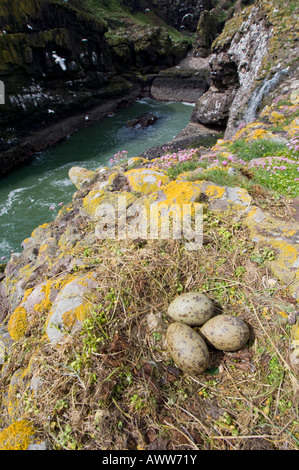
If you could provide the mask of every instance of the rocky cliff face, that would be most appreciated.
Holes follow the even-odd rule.
[[[231,20],[226,22],[223,30],[212,43],[209,63],[211,75],[211,88],[199,99],[191,120],[209,126],[218,125],[226,127],[225,138],[229,138],[234,135],[240,125],[250,121],[256,117],[257,111],[273,97],[273,93],[279,94],[279,86],[283,87],[284,80],[298,76],[296,44],[295,34],[298,29],[298,21],[296,24],[296,15],[290,15],[290,8],[295,9],[295,5],[279,7],[274,0],[270,2],[258,2],[242,9],[241,1]]]
[[[154,11],[170,25],[179,30],[185,30],[193,32],[196,30],[199,19],[203,11],[212,9],[214,2],[213,0],[204,0],[200,1],[194,0],[151,0],[147,1],[143,0],[122,0],[122,3],[127,6],[133,11]]]

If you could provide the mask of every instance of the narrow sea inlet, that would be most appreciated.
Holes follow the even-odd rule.
[[[81,166],[92,170],[109,165],[109,160],[119,151],[126,150],[129,157],[134,157],[149,148],[169,142],[189,123],[193,107],[187,103],[160,102],[147,98],[139,100],[129,107],[120,110],[97,123],[75,133],[56,146],[45,151],[35,156],[29,165],[23,166],[0,180],[0,256],[1,262],[8,261],[11,253],[21,251],[21,242],[30,235],[37,226],[52,221],[57,214],[61,206],[71,201],[72,196],[76,189],[68,177],[68,171],[73,166]],[[128,120],[149,112],[154,113],[158,118],[155,124],[144,129],[132,128],[125,126]]]

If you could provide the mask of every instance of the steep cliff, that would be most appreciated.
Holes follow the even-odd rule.
[[[211,76],[211,87],[206,94],[200,98],[192,117],[193,121],[208,125],[220,124],[226,127],[225,138],[231,137],[237,130],[239,126],[254,119],[261,108],[275,96],[279,95],[284,86],[284,81],[298,77],[298,49],[297,45],[298,29],[298,9],[295,2],[282,3],[275,0],[269,1],[261,0],[243,8],[241,3],[232,18],[227,21],[222,32],[214,40],[211,46],[210,66]]]
[[[71,2],[40,0],[23,0],[23,2],[0,0],[0,13],[2,28],[0,35],[0,79],[4,82],[6,103],[0,107],[0,174],[14,167],[32,153],[56,142],[78,128],[86,125],[85,116],[88,110],[93,109],[89,123],[121,105],[132,102],[144,89],[148,91],[148,77],[163,68],[175,65],[184,55],[189,47],[188,42],[181,38],[177,41],[172,39],[164,24],[148,25],[122,10],[111,13],[113,6],[101,8],[101,1],[97,8],[91,9],[89,2]]]

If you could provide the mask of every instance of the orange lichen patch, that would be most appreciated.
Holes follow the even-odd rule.
[[[269,116],[269,119],[270,123],[280,123],[285,120],[285,116],[281,113],[279,113],[276,111],[272,111]]]
[[[44,295],[44,297],[40,302],[35,304],[34,307],[34,311],[41,314],[46,312],[49,311],[52,306],[52,302],[50,300],[50,296],[52,287],[55,282],[56,281],[49,281],[42,287],[41,291]]]
[[[295,298],[299,300],[299,272],[297,266],[299,258],[299,252],[298,248],[294,245],[290,244],[289,242],[271,238],[272,239],[267,239],[267,243],[274,249],[276,250],[276,255],[275,260],[271,261],[267,261],[267,263],[274,274],[286,285],[288,285],[288,289],[291,295]]]
[[[299,252],[297,248],[293,245],[292,245],[287,242],[275,239],[271,239],[271,245],[279,251],[284,262],[288,262],[292,266],[297,260],[299,256]]]
[[[246,142],[250,141],[251,140],[264,139],[274,137],[274,135],[270,132],[264,129],[256,129],[246,138]]]
[[[288,237],[293,237],[297,232],[296,230],[287,228],[283,228],[282,231],[283,236]]]
[[[108,186],[112,187],[115,181],[120,174],[118,171],[114,171],[116,172],[111,173],[108,179]]]
[[[38,229],[43,229],[47,227],[48,225],[49,227],[49,223],[45,223],[39,226],[34,230],[33,231],[31,234],[32,239],[35,236]]]
[[[48,335],[49,330],[54,326],[60,325],[62,327],[64,326],[70,329],[78,322],[82,322],[89,313],[95,299],[94,289],[96,285],[94,281],[94,273],[90,272],[81,276],[75,275],[69,275],[64,279],[62,279],[52,284],[52,289],[57,289],[60,291],[54,301],[49,312],[45,323],[45,327]]]
[[[138,202],[143,206],[146,212],[147,220],[158,229],[164,224],[168,225],[168,221],[172,220],[179,224],[187,213],[188,212],[192,218],[201,209],[203,205],[197,202],[201,193],[202,182],[191,183],[193,182],[181,181],[180,179],[171,182],[159,190],[154,192],[150,196],[141,198]]]
[[[0,431],[0,450],[26,450],[32,442],[32,438],[35,432],[34,428],[30,422],[26,420],[21,420],[13,423],[8,427],[2,431]]]
[[[225,188],[223,187],[218,186],[210,184],[205,190],[205,195],[206,193],[208,197],[213,199],[217,198],[221,198],[225,193]]]
[[[26,277],[32,273],[32,271],[36,268],[30,264],[28,264],[26,265],[21,268],[20,268],[19,272],[20,276],[25,277]]]
[[[91,303],[87,302],[80,305],[74,309],[64,312],[62,316],[64,325],[69,328],[71,328],[75,325],[76,321],[83,322],[91,311]]]
[[[265,107],[260,114],[260,117],[265,117],[269,115],[271,111],[271,106],[269,105]]]
[[[119,200],[119,198],[125,198],[127,208],[130,205],[136,200],[136,196],[129,192],[125,191],[117,191],[113,192],[101,190],[91,190],[88,194],[83,200],[83,206],[87,213],[92,217],[96,217],[96,213],[99,206],[106,204],[111,204],[117,211]]]
[[[249,136],[256,130],[264,130],[266,126],[264,123],[259,122],[256,122],[248,124],[237,132],[231,140],[231,141],[235,141],[240,139],[245,138]]]
[[[22,307],[17,307],[13,313],[10,317],[8,325],[8,330],[12,339],[17,340],[24,336],[28,328],[28,326],[27,311]]]
[[[22,378],[23,373],[23,369],[17,369],[12,376],[8,387],[7,394],[3,400],[3,404],[7,409],[9,417],[13,420],[18,418],[18,408],[19,404],[18,391],[19,387],[22,383],[23,377]]]
[[[201,192],[202,182],[197,182],[195,183],[176,180],[171,182],[164,187],[163,190],[155,192],[150,199],[159,203],[167,204],[168,205],[177,204],[181,205],[186,204],[193,202],[200,196]]]
[[[157,171],[153,169],[131,169],[125,173],[125,177],[126,176],[132,189],[143,194],[147,194],[154,191],[158,189],[160,184],[166,184],[170,181],[168,176],[162,171]]]

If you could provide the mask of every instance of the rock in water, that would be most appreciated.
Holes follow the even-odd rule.
[[[140,116],[127,121],[127,127],[136,128],[145,128],[153,124],[157,121],[157,117],[155,114],[151,113],[145,113]]]

